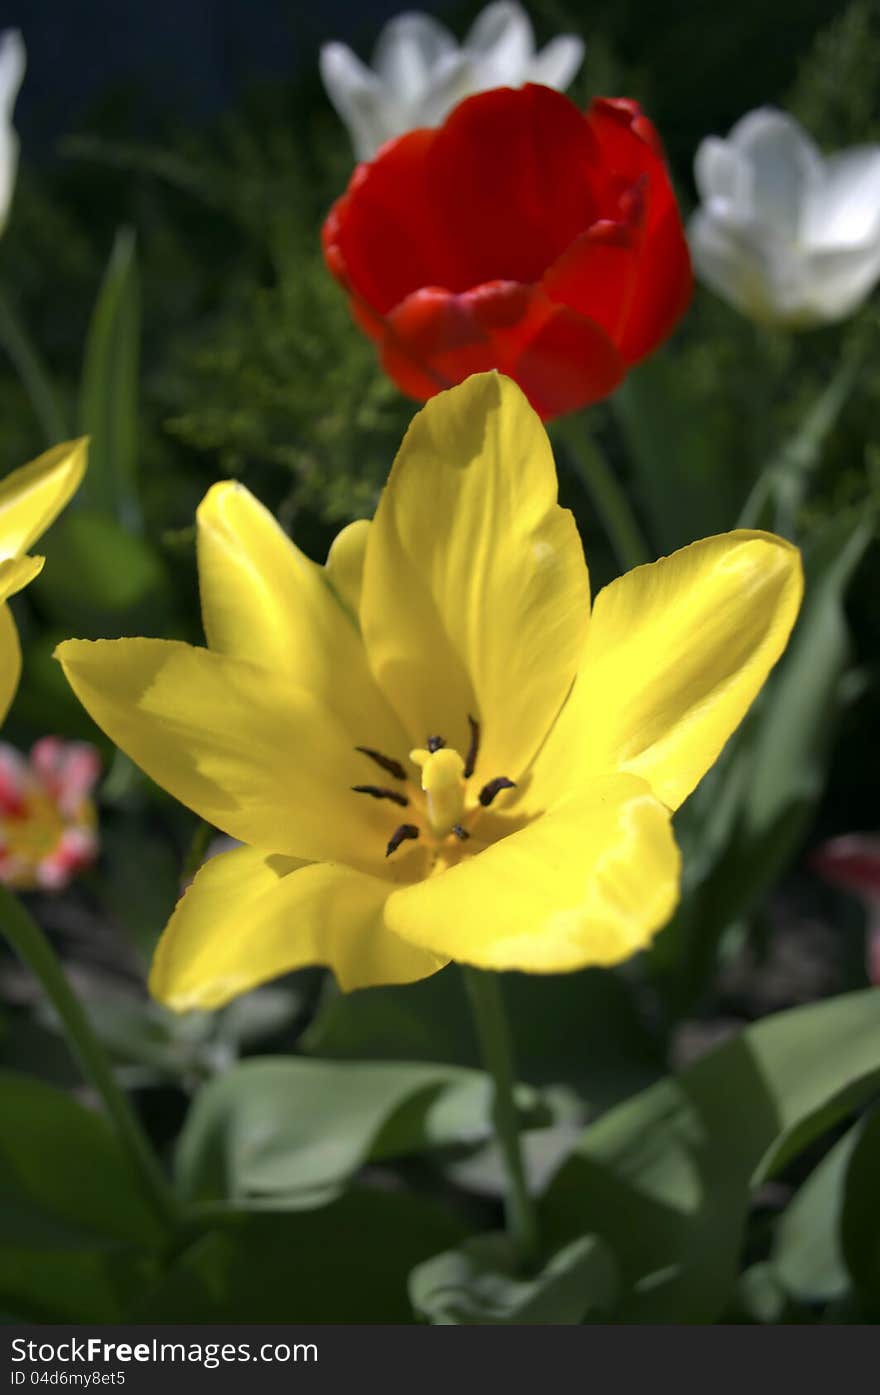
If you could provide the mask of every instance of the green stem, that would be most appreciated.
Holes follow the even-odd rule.
[[[651,555],[642,531],[619,479],[594,440],[575,416],[556,422],[555,433],[563,441],[574,468],[593,501],[621,568],[627,570],[651,560]]]
[[[195,876],[203,864],[209,843],[214,832],[214,826],[204,820],[200,820],[194,832],[183,864],[182,875],[184,881],[188,881]]]
[[[177,1225],[178,1207],[158,1161],[125,1095],[119,1086],[104,1050],[66,979],[61,966],[46,936],[20,903],[0,885],[0,924],[6,937],[22,961],[38,979],[61,1019],[70,1049],[85,1076],[99,1095],[146,1198],[163,1226],[171,1229]]]
[[[526,1268],[535,1257],[538,1242],[537,1219],[527,1183],[521,1148],[514,1091],[515,1079],[511,1042],[498,978],[495,974],[461,966],[470,1000],[480,1046],[486,1067],[494,1081],[493,1122],[507,1177],[506,1214],[508,1233],[521,1265]]]
[[[16,318],[6,300],[0,295],[0,344],[6,351],[16,370],[49,446],[65,439],[68,434],[48,375],[35,348],[25,330]]]

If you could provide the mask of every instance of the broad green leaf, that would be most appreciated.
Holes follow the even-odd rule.
[[[247,1322],[403,1324],[413,1320],[406,1290],[406,1276],[420,1262],[461,1242],[466,1232],[462,1221],[432,1201],[404,1193],[355,1188],[330,1205],[310,1211],[228,1213],[225,1225],[196,1240],[178,1259],[151,1295],[130,1312],[129,1320],[144,1322]]]
[[[880,1318],[880,1107],[875,1107],[864,1123],[850,1157],[845,1180],[845,1195],[841,1220],[841,1239],[847,1266],[861,1297]]]
[[[613,1104],[658,1077],[663,1070],[657,1048],[637,1014],[629,988],[623,978],[603,970],[587,970],[576,974],[539,976],[514,974],[502,975],[502,993],[514,1031],[516,1060],[522,1077],[538,1084],[565,1082],[575,1085],[594,1110]],[[482,1064],[458,967],[452,966],[426,980],[403,988],[375,988],[344,996],[330,988],[313,1025],[304,1035],[302,1045],[309,1054],[340,1059],[428,1060],[475,1066]]]
[[[416,1312],[434,1325],[574,1325],[582,1323],[589,1313],[610,1308],[616,1292],[616,1265],[607,1244],[594,1235],[572,1241],[551,1257],[535,1277],[525,1278],[518,1274],[508,1238],[501,1233],[471,1237],[458,1248],[423,1262],[410,1276],[409,1293]]]
[[[726,454],[722,447],[723,431],[713,431],[706,412],[694,413],[690,381],[677,355],[669,351],[655,354],[632,371],[610,401],[627,445],[628,459],[635,471],[639,493],[650,515],[652,537],[660,553],[670,552],[699,538],[729,529],[731,518],[735,517],[744,487],[741,469],[734,476],[726,468]]]
[[[848,1290],[850,1283],[841,1247],[840,1224],[847,1168],[860,1134],[859,1126],[854,1126],[834,1146],[801,1186],[777,1223],[771,1257],[773,1274],[789,1296],[802,1303],[824,1302],[842,1297]]]
[[[92,510],[69,510],[53,528],[50,543],[52,566],[43,569],[35,594],[55,624],[102,633],[119,628],[128,634],[136,621],[146,625],[155,620],[155,606],[169,604],[169,584],[163,560],[149,544],[107,514]]]
[[[138,426],[138,391],[140,344],[140,295],[134,232],[129,228],[119,229],[92,315],[86,343],[79,400],[79,429],[90,436],[89,467],[80,492],[80,502],[102,513],[131,530],[140,530],[141,518],[137,486]]]
[[[178,1142],[175,1171],[179,1188],[188,1200],[312,1207],[335,1197],[368,1159],[381,1160],[447,1145],[471,1145],[483,1142],[491,1132],[491,1082],[483,1073],[460,1068],[413,1064],[325,1062],[299,1058],[263,1058],[244,1061],[203,1088],[194,1101]],[[521,1105],[543,1123],[534,1093],[521,1086]]]
[[[161,1243],[149,1211],[123,1159],[113,1133],[103,1118],[81,1107],[72,1097],[35,1079],[4,1071],[0,1073],[0,1115],[4,1122],[0,1138],[0,1303],[21,1315],[49,1321],[107,1321],[122,1314],[125,1299],[150,1275],[153,1261],[150,1255]]]
[[[593,1232],[607,1240],[621,1268],[624,1293],[614,1318],[626,1322],[714,1321],[725,1308],[733,1289],[751,1191],[797,1151],[872,1094],[880,1084],[880,991],[872,989],[779,1014],[752,1026],[681,1073],[668,1078],[612,1110],[584,1132],[576,1150],[549,1185],[542,1206],[546,1238],[557,1245],[574,1236]]]

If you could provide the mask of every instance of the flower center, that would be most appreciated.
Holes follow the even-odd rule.
[[[479,750],[480,728],[475,718],[468,716],[471,738],[466,758],[447,744],[442,736],[428,736],[424,748],[416,748],[409,752],[410,761],[421,771],[420,788],[425,799],[414,798],[423,805],[427,831],[437,845],[451,838],[463,843],[471,837],[471,827],[482,809],[487,808],[501,791],[515,787],[515,782],[502,775],[487,782],[480,790],[475,803],[469,800],[468,782],[474,771]],[[402,807],[410,807],[411,799],[406,787],[408,780],[406,768],[398,761],[370,747],[355,747],[405,788],[368,784],[352,786],[353,792],[392,802]],[[387,845],[386,856],[391,856],[404,842],[420,838],[422,831],[418,823],[408,822],[399,825]]]

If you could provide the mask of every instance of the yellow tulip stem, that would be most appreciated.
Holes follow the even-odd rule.
[[[508,1234],[521,1267],[526,1270],[535,1259],[538,1245],[537,1217],[528,1186],[521,1147],[514,1091],[515,1075],[511,1041],[498,978],[496,974],[462,966],[484,1063],[494,1082],[493,1123],[506,1174],[507,1188],[505,1208]]]
[[[85,1077],[95,1089],[116,1131],[119,1141],[145,1196],[161,1225],[170,1232],[176,1228],[179,1220],[177,1204],[159,1163],[126,1096],[117,1083],[110,1062],[84,1011],[69,985],[62,968],[46,936],[18,900],[0,884],[0,928],[16,953],[41,984],[62,1022],[69,1047]]]
[[[622,484],[580,417],[575,415],[556,421],[553,430],[555,437],[563,442],[570,462],[595,506],[622,571],[627,571],[652,560],[649,548]]]

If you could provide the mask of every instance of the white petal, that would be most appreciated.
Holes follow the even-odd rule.
[[[875,242],[880,236],[880,145],[850,148],[825,160],[825,173],[823,182],[808,201],[805,225],[805,240],[814,249],[848,247],[854,248]]]
[[[806,263],[806,276],[809,287],[807,300],[811,321],[833,322],[846,317],[855,311],[880,280],[880,238],[873,243],[859,248],[842,251],[821,251],[810,253]]]
[[[468,96],[480,90],[474,63],[463,50],[441,60],[435,69],[431,84],[419,104],[408,109],[407,130],[419,126],[435,126],[440,124],[453,107]]]
[[[465,39],[464,48],[475,60],[481,87],[486,89],[497,86],[517,86],[524,81],[535,50],[534,33],[528,16],[521,6],[509,0],[498,0],[481,12]]]
[[[758,322],[795,326],[803,323],[806,294],[806,264],[786,240],[777,239],[762,225],[736,222],[717,216],[710,207],[703,207],[693,216],[688,227],[688,236],[695,269],[700,279],[741,312]]]
[[[703,140],[697,150],[694,163],[694,174],[698,192],[704,201],[719,199],[741,216],[751,216],[751,176],[749,166],[738,150],[728,142],[711,135]]]
[[[532,60],[525,76],[527,80],[554,88],[559,91],[565,91],[573,80],[583,61],[585,49],[583,41],[579,37],[572,35],[562,35],[553,39]]]
[[[807,204],[814,188],[821,184],[824,172],[822,159],[816,146],[792,117],[772,108],[761,108],[742,118],[729,134],[728,141],[743,157],[750,167],[752,183],[752,211],[755,216],[793,239],[800,234]]]
[[[21,33],[14,29],[8,29],[0,33],[0,119],[11,120],[13,107],[24,76],[26,65],[26,52]]]
[[[18,165],[19,143],[17,135],[11,124],[13,107],[25,72],[26,56],[24,44],[19,31],[10,29],[0,34],[0,233],[5,226],[12,197]]]
[[[445,58],[455,54],[459,48],[452,34],[436,20],[426,14],[406,12],[395,17],[382,29],[373,52],[373,66],[380,80],[387,85],[390,95],[402,104],[417,104],[427,95],[434,69]]]
[[[330,43],[323,46],[320,53],[320,70],[327,94],[347,128],[358,160],[369,160],[385,140],[400,132],[397,108],[387,95],[382,84],[372,71],[364,65],[346,44]]]

